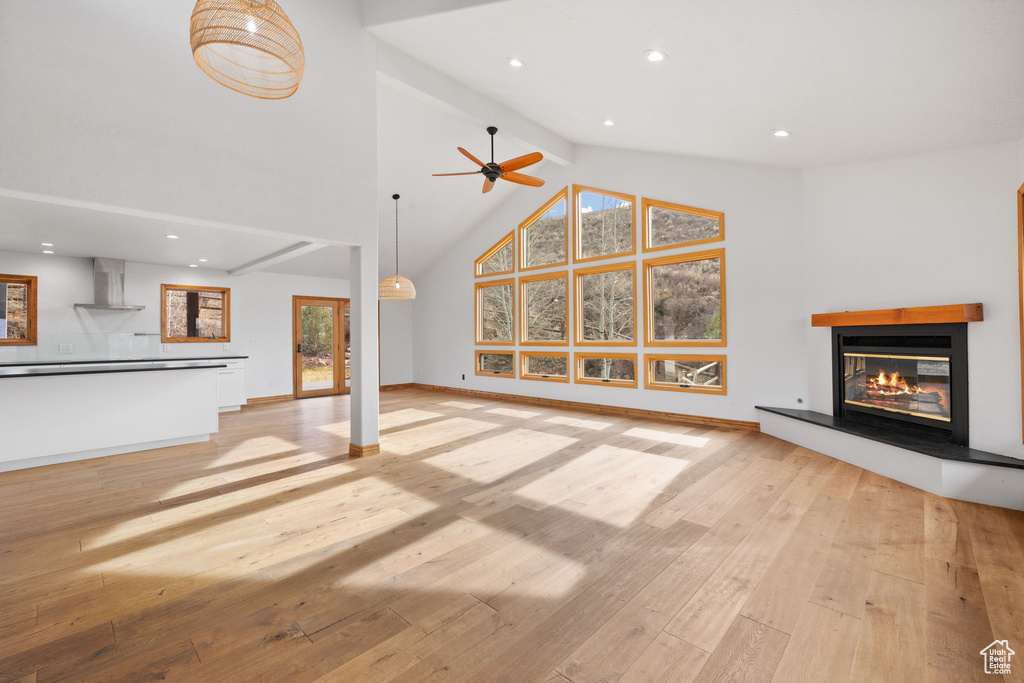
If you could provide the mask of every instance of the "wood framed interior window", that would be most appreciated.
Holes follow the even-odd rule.
[[[533,351],[521,351],[520,356],[520,378],[522,379],[569,383],[569,352]]]
[[[493,281],[477,282],[475,286],[475,340],[476,344],[497,345],[513,345],[515,341],[515,278],[507,278]]]
[[[719,249],[647,259],[643,261],[644,275],[644,302],[645,346],[686,346],[725,347],[726,340],[725,249]]]
[[[37,300],[38,276],[0,274],[0,346],[35,346],[37,342],[38,307]]]
[[[482,376],[515,378],[515,352],[499,350],[494,351],[478,350],[475,353],[475,374]]]
[[[161,335],[163,343],[198,342],[230,342],[230,288],[203,286],[173,285],[161,284]]]
[[[575,304],[574,323],[576,344],[583,346],[636,346],[636,264],[632,261],[585,268],[574,269],[574,297]]]
[[[691,355],[645,354],[645,389],[677,391],[689,393],[726,394],[726,355]]]
[[[568,271],[556,272],[520,277],[520,344],[525,345],[536,345],[557,346],[568,345],[568,322],[569,316]]]
[[[574,263],[635,254],[635,196],[583,186],[573,185],[574,225]]]
[[[575,356],[575,383],[637,388],[637,355],[626,353],[594,352],[577,352]]]
[[[724,213],[702,209],[646,198],[642,199],[641,211],[643,218],[643,251],[647,252],[709,243],[724,240]]]
[[[480,277],[513,273],[515,269],[514,231],[511,231],[483,254],[475,261],[474,268],[475,277]]]
[[[519,271],[565,265],[568,263],[568,233],[569,217],[568,186],[553,196],[519,226]]]

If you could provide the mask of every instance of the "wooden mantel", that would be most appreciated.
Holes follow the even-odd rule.
[[[983,306],[982,303],[891,309],[812,314],[812,327],[832,327],[870,325],[894,325],[975,322],[984,320]]]

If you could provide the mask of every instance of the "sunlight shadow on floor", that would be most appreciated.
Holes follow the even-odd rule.
[[[530,411],[510,409],[511,408],[494,408],[486,411],[485,412],[508,417],[527,419],[539,416],[541,413]]]
[[[483,483],[491,483],[552,454],[578,441],[578,439],[524,429],[515,430],[450,451],[427,458],[423,462],[456,474],[468,480]]]
[[[655,441],[662,443],[669,443],[700,448],[704,446],[709,442],[709,438],[699,437],[695,437],[683,434],[637,427],[624,432],[624,436],[635,437]]]
[[[399,455],[409,455],[444,444],[480,434],[502,426],[499,424],[463,418],[452,418],[447,420],[413,428],[389,435],[382,440],[381,446],[383,451]]]
[[[445,416],[441,413],[427,411],[411,408],[390,412],[380,414],[379,422],[379,426],[381,430],[389,429],[431,419],[444,417]]]
[[[225,452],[217,456],[205,469],[216,469],[219,465],[229,464],[235,464],[251,459],[260,458],[284,452],[298,449],[299,447],[296,443],[274,436],[269,435],[247,439]]]
[[[446,402],[442,402],[437,405],[469,410],[482,408],[485,405],[459,401],[448,401]]]
[[[600,431],[610,427],[613,423],[585,419],[568,416],[556,416],[544,420],[550,423],[583,428]]]

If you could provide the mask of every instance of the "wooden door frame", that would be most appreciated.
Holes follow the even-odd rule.
[[[351,305],[351,300],[347,298],[293,295],[292,302],[293,335],[291,348],[293,375],[293,398],[307,398],[320,396],[347,394],[349,389],[345,387],[344,369],[345,365],[344,308]],[[307,392],[301,396],[301,355],[297,350],[301,340],[301,308],[305,305],[317,305],[317,302],[336,304],[334,319],[335,341],[335,382],[332,388]]]
[[[1018,250],[1019,304],[1020,341],[1021,353],[1021,388],[1022,400],[1021,404],[1022,430],[1022,442],[1024,442],[1024,185],[1022,185],[1017,192],[1016,198],[1017,202],[1018,226],[1017,244]]]

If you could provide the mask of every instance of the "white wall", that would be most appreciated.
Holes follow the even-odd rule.
[[[797,407],[796,399],[807,397],[805,362],[806,328],[800,223],[801,199],[799,172],[748,165],[591,147],[578,147],[574,166],[546,169],[546,185],[541,189],[521,188],[417,281],[418,296],[414,309],[416,382],[743,420],[758,420],[754,404]],[[729,396],[713,396],[475,376],[474,366],[473,260],[564,186],[575,183],[725,212],[725,241],[682,251],[722,247],[726,248],[727,348],[669,350],[673,353],[726,353]],[[638,329],[642,329],[642,314],[639,310]],[[467,185],[467,192],[480,191]],[[644,347],[635,348],[642,357]]]
[[[1024,178],[1016,142],[880,162],[804,171],[803,231],[808,259],[805,266],[808,313],[982,302],[985,307],[985,321],[969,325],[970,403],[971,446],[1015,457],[1024,457],[1021,441],[1021,404],[1015,192]],[[807,370],[811,386],[811,409],[831,414],[830,338],[828,329],[809,329]]]
[[[380,384],[384,386],[395,384],[404,384],[414,381],[413,334],[413,317],[414,301],[380,301]]]
[[[283,101],[267,101],[241,95],[215,83],[194,64],[189,47],[189,19],[194,2],[142,3],[131,0],[96,0],[86,3],[50,3],[27,0],[4,0],[0,9],[0,149],[4,149],[0,188],[330,239],[355,244],[375,244],[376,220],[376,65],[374,40],[362,29],[357,0],[313,0],[290,3],[286,10],[302,36],[306,58],[304,79],[296,95]]]
[[[34,347],[0,347],[0,362],[94,358],[169,357],[221,355],[247,355],[247,391],[249,398],[292,393],[292,295],[349,297],[348,280],[263,273],[233,277],[218,271],[126,263],[125,303],[145,305],[146,310],[135,312],[92,311],[72,308],[73,304],[93,302],[92,259],[0,252],[0,272],[39,276],[39,344]],[[160,284],[177,284],[231,287],[231,343],[183,343],[169,344],[165,353],[158,336],[135,337],[136,332],[158,333],[160,326]],[[70,343],[75,348],[73,354],[59,354],[59,344]],[[398,335],[409,337],[400,320],[392,325]],[[397,353],[388,347],[385,354]]]

